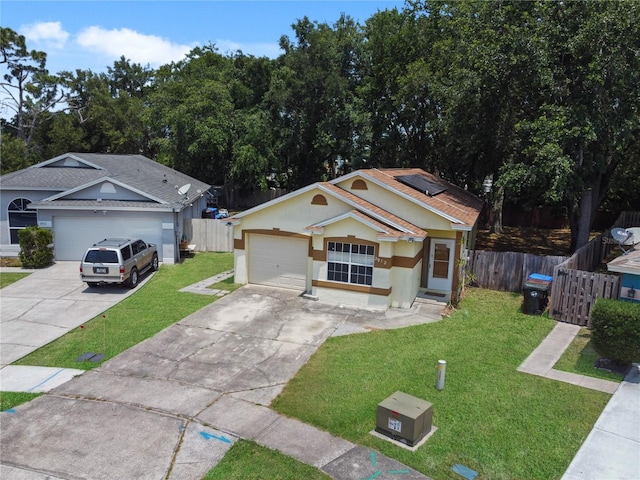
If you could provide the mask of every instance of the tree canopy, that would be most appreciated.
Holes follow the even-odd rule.
[[[561,206],[568,212],[574,248],[586,243],[597,209],[638,208],[640,167],[640,3],[588,1],[477,1],[453,2],[409,0],[402,9],[380,10],[361,25],[344,14],[331,25],[303,18],[293,24],[291,34],[280,37],[281,54],[277,59],[257,58],[239,51],[222,56],[213,44],[195,48],[182,60],[153,70],[122,57],[102,73],[81,70],[48,74],[45,52],[29,51],[24,38],[9,28],[2,28],[2,64],[6,71],[1,85],[13,118],[2,120],[2,173],[12,171],[68,151],[140,153],[211,184],[224,184],[234,191],[246,193],[275,186],[292,189],[365,167],[420,167],[488,198],[496,231],[501,228],[501,210],[504,202],[526,208],[545,205]],[[482,191],[491,178],[491,192]]]

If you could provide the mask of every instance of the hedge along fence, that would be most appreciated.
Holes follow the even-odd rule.
[[[473,283],[480,287],[496,290],[517,292],[521,292],[526,279],[530,274],[535,273],[552,276],[555,266],[567,260],[566,256],[542,256],[517,252],[498,252],[477,250],[470,252],[470,262],[469,269],[472,275]]]

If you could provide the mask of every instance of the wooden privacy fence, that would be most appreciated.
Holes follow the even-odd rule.
[[[594,272],[614,248],[618,248],[610,236],[610,230],[607,230],[574,253],[574,255],[554,268],[549,311],[550,317],[563,322],[584,326],[590,326],[590,310],[598,298],[619,298],[620,290],[620,276]],[[627,228],[640,225],[640,212],[623,212],[611,227]]]
[[[561,264],[554,269],[549,310],[550,317],[563,322],[584,326],[590,326],[590,311],[598,298],[618,298],[620,289],[620,277],[616,275],[611,275],[566,268]]]
[[[526,279],[530,274],[535,273],[552,276],[555,266],[568,258],[563,256],[542,256],[517,252],[504,252],[482,251],[470,251],[470,263],[469,267],[475,284],[481,287],[495,290],[520,292]]]
[[[184,219],[183,231],[190,244],[196,244],[195,251],[233,252],[233,226],[227,224],[226,219]]]
[[[583,326],[590,326],[590,309],[598,298],[619,298],[620,288],[620,276],[594,272],[617,246],[610,237],[610,230],[607,230],[577,251],[570,258],[559,256],[538,256],[529,254],[508,252],[470,251],[469,269],[475,283],[480,287],[498,290],[519,292],[529,274],[536,273],[553,276],[553,281],[550,294],[549,315],[556,320]],[[640,226],[640,212],[623,212],[613,224],[612,228],[618,227],[625,228]]]

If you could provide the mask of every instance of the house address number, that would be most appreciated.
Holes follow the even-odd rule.
[[[379,257],[375,257],[374,260],[375,260],[375,264],[379,266],[386,266],[388,261],[388,259],[381,258]]]

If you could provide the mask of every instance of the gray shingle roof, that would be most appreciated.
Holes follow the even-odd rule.
[[[169,204],[178,205],[183,204],[184,196],[179,193],[177,188],[190,183],[187,202],[193,200],[208,190],[210,185],[158,163],[141,155],[100,154],[94,153],[67,153],[56,158],[0,177],[0,183],[3,189],[26,189],[48,190],[62,192],[105,178],[113,179],[135,190]],[[64,157],[72,157],[87,162],[95,167],[84,168],[57,166]],[[61,198],[57,203],[65,200]]]

